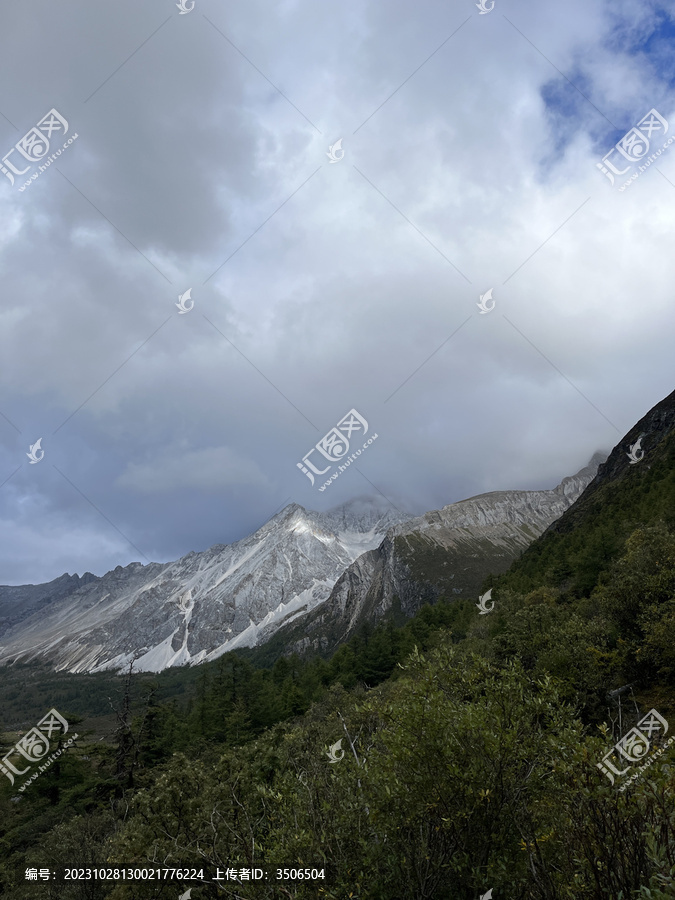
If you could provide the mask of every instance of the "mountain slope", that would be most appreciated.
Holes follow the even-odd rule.
[[[626,538],[635,528],[662,520],[671,530],[675,530],[675,390],[651,409],[616,445],[581,498],[536,540],[500,581],[500,585],[524,592],[544,583],[554,585],[571,597],[588,595],[614,559],[624,551]],[[639,462],[631,463],[628,451],[639,439],[644,456]]]
[[[527,547],[570,507],[594,478],[605,454],[596,453],[587,466],[574,475],[566,478],[553,490],[492,492],[461,501],[392,527],[379,547],[358,558],[338,580],[326,603],[307,614],[295,623],[282,628],[273,640],[276,646],[288,645],[299,651],[308,650],[330,652],[350,634],[360,622],[378,620],[388,613],[410,617],[426,602],[470,596],[475,599],[487,576],[503,573]]]
[[[136,670],[159,671],[167,667],[212,659],[238,646],[250,646],[274,631],[279,623],[325,601],[339,575],[361,554],[380,543],[388,527],[407,518],[373,501],[356,500],[328,513],[311,513],[292,503],[252,535],[231,545],[217,545],[201,553],[191,552],[174,563],[120,566],[100,578],[93,576],[65,576],[45,586],[0,587],[0,605],[6,618],[0,648],[0,663],[48,659],[56,669],[80,672],[123,667],[136,658]]]
[[[47,584],[14,586],[0,586],[0,636],[11,627],[18,624],[32,614],[71,593],[79,587],[96,579],[91,573],[86,573],[82,576],[65,574]]]
[[[131,564],[99,576],[63,576],[47,585],[0,587],[0,664],[41,659],[60,670],[91,672],[125,667],[133,658],[137,670],[161,671],[167,667],[209,661],[232,649],[257,646],[274,639],[274,647],[329,650],[340,644],[361,620],[377,620],[390,611],[407,618],[424,604],[445,597],[476,596],[486,577],[504,572],[529,544],[568,508],[594,476],[601,457],[596,455],[588,466],[550,491],[499,491],[475,497],[413,519],[371,499],[357,499],[327,513],[310,512],[293,503],[250,536],[231,545],[217,545],[201,553],[192,552],[172,563]]]

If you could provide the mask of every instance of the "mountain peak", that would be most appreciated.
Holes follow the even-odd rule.
[[[588,466],[550,491],[504,491],[484,494],[414,519],[380,496],[358,495],[324,512],[309,510],[292,501],[253,533],[233,543],[216,545],[202,552],[191,551],[175,562],[121,565],[100,578],[63,575],[54,585],[0,588],[0,662],[41,658],[71,672],[121,668],[135,658],[137,670],[159,671],[167,667],[209,661],[234,648],[262,644],[283,626],[294,622],[302,630],[305,616],[334,596],[350,604],[359,581],[368,597],[371,584],[382,586],[385,606],[396,594],[401,600],[404,613],[425,598],[434,600],[436,588],[425,587],[429,572],[412,576],[414,554],[419,551],[426,567],[440,566],[442,588],[451,594],[474,594],[485,575],[501,570],[568,507],[595,475],[595,465],[604,455],[597,453]],[[366,572],[379,561],[381,565],[372,578]]]
[[[229,545],[215,545],[202,552],[192,551],[173,563],[119,566],[92,582],[65,575],[58,584],[35,587],[0,588],[0,662],[40,657],[72,672],[121,668],[135,658],[137,670],[159,671],[167,667],[208,661],[236,647],[253,646],[269,637],[283,621],[295,618],[325,601],[338,578],[357,557],[379,545],[393,519],[378,500],[356,499],[328,513],[311,512],[295,502],[286,506],[252,534]],[[3,604],[12,614],[3,618]],[[12,612],[21,606],[21,616]]]
[[[266,524],[277,521],[283,521],[295,515],[302,514],[306,514],[307,510],[299,504],[295,502],[293,502],[283,507],[279,512],[278,512],[270,518]]]

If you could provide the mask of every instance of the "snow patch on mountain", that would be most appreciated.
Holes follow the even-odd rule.
[[[1,632],[0,663],[46,659],[58,670],[89,672],[125,668],[132,659],[137,670],[158,671],[170,666],[193,664],[213,659],[236,647],[251,646],[270,637],[279,625],[309,611],[326,600],[339,576],[358,556],[380,544],[388,528],[410,518],[379,501],[361,498],[325,513],[312,512],[292,503],[248,537],[229,545],[218,544],[200,553],[193,551],[173,563],[121,566],[100,578],[59,578],[59,595],[44,608]],[[49,595],[48,585],[41,591],[26,585],[25,597],[42,604]],[[12,589],[12,596],[21,599],[21,587]]]

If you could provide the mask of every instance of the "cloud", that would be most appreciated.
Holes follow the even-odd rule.
[[[189,16],[161,0],[94,5],[75,0],[65,8],[40,0],[8,8],[0,47],[0,76],[14,87],[0,103],[0,156],[54,106],[80,135],[64,155],[21,194],[0,174],[0,261],[5,301],[0,309],[0,514],[7,524],[2,553],[13,583],[47,580],[69,570],[105,569],[140,558],[166,559],[246,535],[287,501],[319,509],[376,489],[416,514],[486,490],[552,486],[618,440],[646,410],[672,390],[672,244],[675,152],[667,152],[623,194],[612,188],[595,164],[653,106],[675,126],[672,68],[661,65],[674,19],[661,4],[618,2],[551,4],[496,0],[491,14],[434,0],[340,7],[300,0],[271,7],[256,0],[226,8],[213,0],[199,0]],[[296,463],[352,407],[380,434],[376,446],[324,495],[312,488]],[[46,455],[40,465],[29,466],[24,453],[40,436]],[[180,316],[174,303],[190,287],[195,308]],[[496,308],[481,316],[475,303],[491,287]],[[345,157],[330,165],[325,151],[341,137]],[[81,558],[82,532],[90,534],[91,567]]]
[[[212,447],[194,450],[173,449],[165,448],[159,456],[145,463],[129,463],[124,472],[115,480],[118,486],[146,493],[173,492],[188,488],[208,491],[221,489],[233,485],[247,485],[266,486],[269,480],[256,464],[241,457],[228,447]]]

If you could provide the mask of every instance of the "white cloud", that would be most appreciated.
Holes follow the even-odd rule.
[[[111,526],[66,485],[43,475],[52,461],[139,547],[147,538],[157,559],[243,536],[288,498],[309,507],[338,502],[371,488],[356,472],[338,481],[328,499],[312,490],[295,463],[352,406],[363,412],[381,436],[362,469],[378,488],[420,512],[490,488],[549,486],[585,463],[596,448],[609,448],[647,409],[672,390],[672,244],[675,148],[623,194],[614,191],[595,165],[617,138],[605,116],[625,131],[654,105],[675,124],[675,97],[648,57],[629,48],[654,25],[656,4],[638,12],[630,2],[547,4],[497,0],[492,14],[480,17],[472,1],[460,9],[439,0],[364,4],[356,10],[299,0],[274,9],[257,1],[229,6],[206,0],[188,17],[155,0],[140,7],[129,0],[100,8],[79,0],[63,8],[38,0],[28,13],[15,3],[0,41],[0,78],[14,86],[0,115],[0,146],[9,148],[50,106],[62,110],[80,137],[61,161],[19,195],[0,182],[6,217],[0,252],[5,302],[0,333],[0,410],[20,428],[19,435],[0,417],[0,483],[24,460],[28,445],[42,434],[46,462],[20,470],[0,492],[3,519],[19,521],[21,497],[37,492],[59,521],[59,539],[40,538],[41,577],[81,565],[63,566],[63,541],[77,545],[84,516],[105,545]],[[8,560],[31,559],[25,530],[8,531],[2,551]],[[475,301],[491,286],[497,307],[480,317]],[[325,150],[342,136],[345,159],[330,166]],[[190,286],[195,307],[179,317],[174,302]],[[139,556],[108,545],[110,567]],[[11,569],[14,581],[34,581],[29,562]],[[467,16],[470,21],[433,54]],[[558,73],[561,69],[593,104]]]

